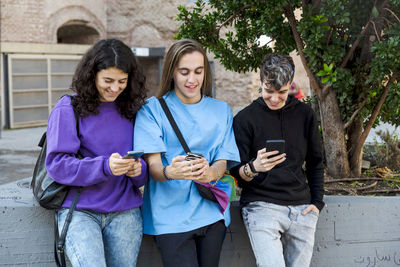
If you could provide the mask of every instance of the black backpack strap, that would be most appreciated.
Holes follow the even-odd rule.
[[[180,142],[186,153],[187,153],[191,152],[181,133],[163,97],[159,97],[158,99],[174,131]],[[200,195],[204,198],[218,203],[218,201],[215,196],[211,191],[210,189],[196,182],[192,183],[194,184],[199,192]]]
[[[182,135],[182,134],[177,125],[166,103],[163,97],[159,97],[158,99],[169,121],[174,131],[180,142],[186,153],[190,152],[190,150]]]
[[[65,267],[66,265],[65,254],[65,241],[68,228],[71,221],[73,212],[75,209],[80,195],[82,190],[82,187],[80,187],[77,192],[75,196],[72,204],[68,211],[63,227],[61,232],[61,236],[59,236],[58,227],[58,215],[56,211],[55,216],[55,227],[54,225],[55,231],[55,235],[54,254],[57,266],[60,267]]]

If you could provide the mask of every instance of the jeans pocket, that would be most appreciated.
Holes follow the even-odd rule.
[[[319,213],[316,212],[312,210],[309,212],[309,214],[318,218],[319,218]]]

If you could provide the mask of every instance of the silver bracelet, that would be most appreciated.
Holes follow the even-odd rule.
[[[217,174],[217,180],[219,180],[221,178],[220,175],[218,167],[211,165],[210,168],[214,168],[216,170]]]
[[[210,166],[210,168],[214,168],[216,170],[217,174],[217,179],[210,182],[208,183],[211,184],[213,186],[215,186],[222,177],[221,175],[220,177],[219,170],[218,168],[214,166]]]

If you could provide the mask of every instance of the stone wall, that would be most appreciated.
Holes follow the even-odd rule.
[[[187,0],[170,0],[164,1],[160,0],[148,1],[135,1],[113,0],[109,2],[107,13],[107,29],[108,37],[113,37],[118,38],[133,46],[140,47],[165,46],[167,51],[174,41],[173,37],[177,34],[179,25],[174,19],[178,12],[177,7],[180,5],[189,5]],[[234,113],[250,103],[253,97],[250,93],[253,86],[252,73],[240,74],[225,70],[218,60],[214,60],[212,53],[208,57],[214,62],[215,74],[215,78],[216,98],[228,102],[232,108]],[[152,92],[156,91],[154,90],[154,81],[151,86]],[[144,69],[149,69],[147,64]]]
[[[174,41],[174,37],[178,31],[179,23],[174,20],[178,12],[177,7],[181,5],[191,6],[193,1],[183,0],[156,0],[150,1],[109,0],[1,0],[1,42],[53,43],[57,43],[57,31],[61,26],[74,24],[87,26],[96,30],[102,38],[117,38],[134,47],[148,47],[163,46],[168,49]],[[234,114],[259,96],[258,91],[259,85],[258,74],[252,73],[238,74],[227,70],[210,54],[210,60],[214,60],[216,97],[229,103]],[[143,60],[143,67],[148,77],[151,93],[154,94],[158,85],[155,79],[157,71],[157,65],[155,61]],[[307,94],[308,90],[308,79],[301,70],[302,68],[300,61],[295,59],[297,66],[295,81]]]
[[[72,23],[83,24],[93,28],[99,32],[101,38],[106,38],[106,25],[107,21],[106,12],[106,0],[72,0],[68,1],[58,0],[1,0],[1,41],[6,42],[50,43],[57,43],[57,29],[67,23]]]
[[[324,201],[328,204],[321,212],[317,226],[314,250],[311,267],[347,267],[362,266],[367,267],[378,266],[387,267],[400,265],[400,216],[398,212],[400,208],[400,197],[362,197],[340,196],[326,196]],[[41,208],[34,200],[29,186],[30,178],[0,186],[0,266],[54,266],[53,253],[53,212]],[[238,205],[235,201],[231,208],[232,223],[228,229],[223,245],[220,263],[220,267],[255,267],[255,260],[246,231],[241,219]],[[159,253],[151,236],[144,235],[138,261],[138,267],[157,267],[162,266]]]
[[[44,0],[30,1],[32,0],[1,0],[1,19],[0,24],[1,30],[0,41],[26,42],[39,43],[48,42],[46,28],[46,19],[43,12],[45,5]]]

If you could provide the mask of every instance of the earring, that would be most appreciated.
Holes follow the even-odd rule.
[[[260,93],[262,92],[262,88],[260,87],[258,90],[259,94]]]

